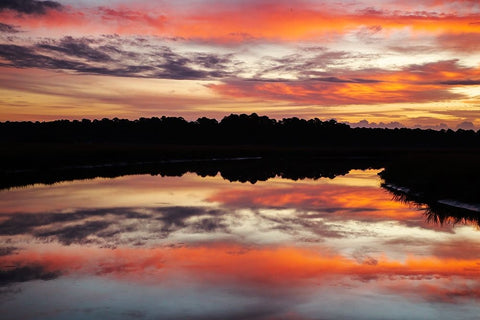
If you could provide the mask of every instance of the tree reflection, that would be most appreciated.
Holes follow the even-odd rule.
[[[421,193],[404,188],[394,186],[390,184],[383,183],[382,187],[387,190],[393,195],[393,199],[413,206],[423,211],[427,222],[443,226],[447,224],[464,224],[473,225],[478,228],[480,228],[480,211],[476,208],[467,204],[453,201],[445,201],[443,202],[437,198],[423,196]],[[460,207],[464,204],[467,208]]]
[[[203,177],[220,175],[225,179],[231,182],[254,183],[277,177],[294,180],[328,178],[332,179],[340,175],[344,175],[353,169],[359,169],[380,168],[379,161],[370,159],[361,160],[344,158],[332,160],[328,159],[302,158],[293,159],[289,158],[232,158],[228,159],[213,159],[174,161],[163,161],[159,162],[89,166],[62,167],[54,169],[49,169],[25,171],[18,171],[0,174],[0,189],[5,189],[30,185],[38,183],[46,184],[83,179],[104,178],[113,178],[127,175],[144,174],[167,176],[176,176],[180,177],[187,173],[195,173]]]

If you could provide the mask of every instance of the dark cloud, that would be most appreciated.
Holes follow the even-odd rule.
[[[146,211],[138,208],[114,208],[79,210],[67,213],[17,213],[3,216],[7,218],[0,225],[0,235],[18,235],[27,234],[41,239],[56,240],[66,245],[74,244],[97,243],[106,246],[114,247],[121,241],[138,241],[137,237],[127,240],[125,234],[137,232],[143,232],[145,240],[169,237],[170,233],[184,229],[189,232],[199,233],[222,232],[228,232],[228,227],[223,218],[226,212],[221,210],[201,207],[162,207],[150,209]],[[7,255],[13,253],[15,248],[3,252]]]
[[[480,80],[477,80],[466,79],[462,80],[450,80],[438,82],[441,84],[450,85],[456,85],[454,86],[461,85],[480,85]]]
[[[16,45],[4,44],[0,44],[0,57],[10,61],[10,64],[3,64],[22,68],[29,67],[34,67],[50,69],[57,69],[78,70],[87,69],[88,66],[80,62],[77,62],[53,58],[48,56],[36,53],[35,49]]]
[[[359,12],[361,14],[371,16],[380,15],[384,15],[385,13],[383,10],[379,10],[373,7],[369,7],[356,11]]]
[[[319,68],[323,69],[330,68],[343,62],[342,60],[353,58],[352,53],[341,51],[329,51],[321,50],[321,53],[314,56],[305,56],[299,53],[288,55],[281,58],[269,58],[277,66],[264,70],[262,73],[274,71],[297,72],[299,77],[314,74],[311,70]]]
[[[31,46],[24,46],[8,44],[0,44],[0,57],[7,61],[2,64],[21,68],[33,67],[45,69],[64,70],[69,70],[81,73],[127,77],[158,78],[163,79],[206,79],[222,77],[227,75],[231,59],[230,55],[222,55],[198,53],[186,53],[180,54],[165,46],[158,47],[152,46],[148,47],[149,51],[142,51],[137,52],[122,49],[126,47],[141,47],[145,50],[145,46],[138,43],[139,40],[132,40],[115,37],[103,37],[99,39],[66,37],[60,40],[48,39]]]
[[[344,122],[347,124],[351,127],[354,128],[387,128],[391,129],[398,128],[405,128],[406,126],[400,123],[395,121],[386,123],[382,122],[377,123],[375,122],[370,122],[367,120],[361,120],[361,121],[354,123],[348,122]]]
[[[161,52],[157,53],[164,61],[157,66],[160,70],[155,75],[160,78],[175,79],[202,79],[216,77],[220,77],[226,74],[222,70],[226,68],[224,64],[230,61],[228,58],[211,54],[195,54],[191,57],[185,55],[181,55],[174,52],[169,48],[163,47]],[[205,70],[205,68],[209,69],[211,70]]]
[[[155,77],[160,78],[173,79],[177,80],[186,79],[204,79],[210,77],[210,72],[198,70],[196,70],[188,66],[187,67],[188,59],[180,59],[178,60],[170,60],[166,62],[159,65],[158,66],[161,70],[155,73]]]
[[[347,236],[347,233],[339,230],[338,225],[327,224],[322,221],[317,221],[298,217],[294,218],[289,218],[277,220],[276,223],[277,223],[272,229],[276,230],[280,230],[290,234],[295,235],[300,231],[308,231],[317,236],[321,238],[342,238]],[[353,236],[353,232],[349,232],[348,236]]]
[[[18,249],[14,247],[0,247],[0,257],[3,256],[11,255],[11,254],[15,253]]]
[[[0,33],[16,33],[20,32],[16,27],[8,24],[0,23]]]
[[[23,266],[7,267],[0,270],[0,286],[8,285],[13,283],[24,282],[35,280],[52,280],[57,278],[60,276],[60,272],[56,271],[47,271],[44,267],[37,265],[30,265],[28,266]]]
[[[318,212],[314,213],[307,213],[302,209],[298,209],[291,215],[287,217],[281,216],[275,216],[265,215],[261,213],[257,213],[257,216],[261,218],[263,222],[270,222],[270,229],[274,230],[278,230],[296,237],[300,233],[308,232],[315,236],[316,241],[322,240],[324,238],[341,238],[349,236],[356,236],[351,230],[347,232],[343,231],[341,227],[341,223],[334,224],[330,223],[325,223],[324,219],[331,222],[336,219],[332,217],[331,212],[324,212],[321,208],[317,208]],[[312,238],[306,238],[311,242]]]
[[[83,62],[64,59],[59,59],[35,52],[35,48],[31,48],[15,45],[0,44],[0,56],[11,62],[7,65],[23,68],[32,67],[47,69],[73,70],[79,72],[109,75],[128,76],[134,76],[136,75],[128,72],[130,71],[139,71],[131,66],[128,66],[124,68],[118,68],[96,67]],[[92,57],[96,57],[96,60],[106,58],[101,53],[90,51],[88,54]],[[58,47],[49,46],[48,49],[62,50],[66,51],[66,48],[62,49]],[[75,53],[76,56],[88,53],[85,52],[81,53]]]
[[[310,80],[321,81],[325,82],[342,83],[378,83],[383,82],[379,80],[369,79],[356,78],[350,79],[343,79],[335,77],[325,77],[323,78],[310,78]]]
[[[100,231],[105,229],[111,225],[113,221],[92,221],[77,225],[65,227],[66,228],[57,229],[35,233],[36,237],[45,238],[55,236],[62,244],[69,245],[73,243],[80,244],[84,244],[90,242],[86,239],[92,234],[96,234]]]
[[[55,40],[52,44],[48,43],[38,44],[37,47],[40,48],[58,52],[65,54],[69,56],[77,57],[86,59],[90,61],[101,62],[105,62],[112,61],[111,57],[107,54],[101,50],[95,49],[90,46],[91,40],[85,38],[79,39],[75,39],[71,37],[65,37],[57,43]]]
[[[231,234],[231,218],[238,214],[236,208],[185,207],[173,206],[172,207],[144,208],[109,208],[94,210],[78,210],[67,213],[19,213],[3,215],[5,219],[0,225],[0,235],[28,235],[47,241],[57,241],[65,245],[94,243],[106,247],[115,247],[122,244],[144,243],[151,240],[166,239],[174,232],[211,234],[216,233]],[[343,229],[341,219],[332,215],[337,211],[342,211],[342,216],[346,213],[344,208],[330,208],[326,206],[324,208],[302,209],[297,210],[289,216],[276,216],[266,215],[253,209],[245,218],[249,220],[254,219],[267,224],[269,230],[278,230],[296,237],[313,239],[318,242],[325,238],[337,238],[356,235]],[[353,217],[366,210],[375,210],[370,208],[350,210]],[[237,209],[250,208],[252,204],[248,204]],[[13,248],[4,254],[12,254],[15,249]]]
[[[191,226],[192,231],[197,233],[222,231],[226,232],[228,231],[228,227],[226,223],[224,222],[222,218],[204,218],[199,221],[195,223]]]
[[[5,10],[12,10],[16,11],[20,13],[31,14],[45,14],[47,10],[61,10],[63,7],[59,2],[53,1],[24,0],[2,0],[0,3],[0,11]]]
[[[155,218],[163,223],[162,231],[167,232],[172,232],[184,228],[189,227],[196,232],[210,232],[220,230],[226,230],[227,226],[223,222],[221,216],[225,214],[225,211],[200,207],[165,207],[156,209],[157,212],[160,213],[160,217]],[[193,217],[204,217],[200,220],[189,224],[187,220]]]
[[[206,68],[213,69],[221,68],[225,68],[227,64],[231,62],[231,59],[227,56],[219,56],[212,54],[197,54],[195,55],[194,56],[194,60],[197,64],[201,65]]]
[[[142,213],[136,213],[133,209],[119,208],[110,208],[106,209],[79,210],[69,213],[27,213],[23,214],[19,213],[8,215],[8,219],[0,223],[0,235],[32,234],[37,227],[42,227],[64,223],[78,222],[91,217],[104,217],[107,215],[120,216],[132,219],[144,219],[150,217]]]
[[[371,251],[369,248],[362,247],[355,249],[351,256],[357,261],[357,263],[365,265],[375,266],[378,264],[378,260],[373,257],[370,255]]]
[[[263,58],[261,69],[253,79],[263,81],[279,81],[278,74],[289,74],[295,76],[297,80],[304,80],[308,81],[313,80],[335,83],[376,83],[380,80],[362,78],[364,77],[350,76],[353,74],[349,68],[344,66],[354,60],[370,60],[378,55],[341,51],[329,51],[322,47],[317,48],[300,48],[297,53],[287,55],[279,58],[267,56]],[[380,70],[365,70],[364,74],[368,75],[374,74]]]

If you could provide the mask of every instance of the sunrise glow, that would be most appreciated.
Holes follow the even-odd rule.
[[[306,118],[335,119],[356,125],[446,128],[480,128],[480,108],[478,90],[480,83],[480,6],[478,1],[369,1],[249,1],[190,0],[186,1],[47,1],[30,0],[21,2],[8,1],[0,5],[0,121],[71,119],[114,117],[134,119],[155,116],[180,116],[192,120],[202,116],[220,118],[231,113],[254,112],[276,118],[295,116]]]

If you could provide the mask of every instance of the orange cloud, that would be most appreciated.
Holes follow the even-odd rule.
[[[252,81],[228,80],[220,84],[212,84],[207,87],[225,96],[278,101],[287,101],[302,104],[326,105],[362,104],[417,102],[426,102],[450,100],[465,98],[461,94],[450,91],[451,87],[455,85],[468,85],[480,83],[480,68],[460,67],[455,59],[420,65],[412,65],[405,67],[401,70],[367,70],[358,72],[345,70],[342,74],[343,78],[322,78],[292,81]]]
[[[95,248],[57,248],[51,251],[45,250],[35,252],[25,251],[2,257],[1,261],[4,268],[9,268],[33,265],[42,267],[47,271],[65,274],[92,274],[133,279],[151,282],[159,281],[178,273],[212,281],[229,281],[282,286],[302,285],[305,281],[313,280],[317,283],[340,277],[373,279],[396,281],[411,279],[419,280],[424,279],[459,277],[476,280],[480,272],[480,259],[442,259],[435,257],[410,257],[403,261],[393,260],[383,256],[360,261],[332,253],[328,250],[319,248],[312,249],[289,247],[281,247],[269,248],[265,247],[247,248],[230,244],[215,244],[217,245],[190,247],[142,249],[138,248],[105,249]]]
[[[478,33],[478,26],[473,23],[480,20],[480,14],[457,15],[453,12],[439,12],[383,10],[368,9],[350,12],[345,8],[319,7],[307,2],[297,2],[294,7],[288,2],[256,1],[249,1],[241,4],[226,4],[222,2],[215,3],[207,2],[198,4],[192,9],[185,12],[184,8],[166,7],[151,9],[138,4],[133,6],[112,8],[100,7],[81,10],[72,7],[59,11],[48,11],[45,15],[21,17],[11,12],[2,12],[0,16],[5,23],[26,26],[30,28],[47,27],[68,27],[97,33],[146,34],[202,40],[210,40],[224,42],[232,42],[248,40],[254,38],[287,41],[309,40],[321,38],[330,39],[333,35],[346,33],[364,26],[380,28],[388,32],[408,27],[414,32],[423,32],[436,34],[445,33]]]
[[[209,85],[208,87],[221,95],[239,98],[247,98],[276,101],[286,101],[301,104],[325,105],[366,104],[389,103],[416,102],[429,102],[463,98],[458,94],[452,93],[446,90],[444,86],[438,85],[421,86],[401,83],[381,83],[371,84],[349,83],[325,83],[310,81],[277,82],[259,81],[227,81],[226,83]]]
[[[320,185],[316,186],[299,186],[287,188],[276,188],[248,189],[222,190],[209,197],[206,201],[218,202],[229,206],[252,207],[272,207],[297,208],[323,211],[328,212],[329,219],[353,219],[360,220],[364,219],[381,220],[406,220],[417,219],[422,216],[418,211],[410,208],[401,202],[393,201],[390,195],[381,189],[370,187],[336,186],[332,185]]]

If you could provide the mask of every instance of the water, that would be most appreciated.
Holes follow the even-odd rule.
[[[203,177],[190,173],[177,177],[134,175],[110,179],[100,178],[18,188],[0,191],[0,313],[3,319],[315,319],[477,319],[480,311],[480,237],[476,226],[470,222],[453,224],[447,219],[440,225],[429,219],[422,207],[399,201],[386,189],[380,187],[379,170],[352,170],[349,174],[333,178],[294,180],[275,178],[253,184],[226,181],[220,175]]]

